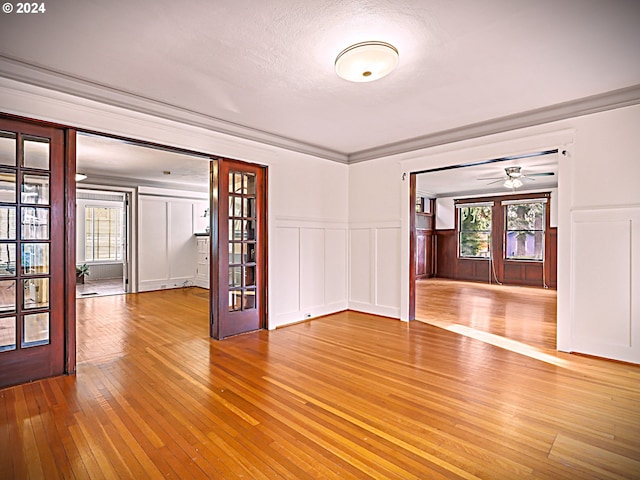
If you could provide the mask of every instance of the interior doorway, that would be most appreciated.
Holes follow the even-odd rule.
[[[493,335],[539,348],[555,350],[557,301],[555,289],[556,276],[558,172],[558,150],[549,150],[518,156],[444,168],[411,174],[410,269],[410,313],[413,306],[414,318],[445,328]],[[422,237],[431,241],[418,241]]]
[[[130,234],[131,230],[130,219],[130,192],[77,188],[76,193],[76,298],[110,295],[121,295],[129,292],[130,278]]]

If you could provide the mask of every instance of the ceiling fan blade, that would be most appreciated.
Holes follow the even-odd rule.
[[[501,179],[505,179],[505,177],[503,176],[501,177],[488,177],[480,178],[476,179],[481,181],[484,180],[492,180]]]
[[[542,173],[536,173],[526,174],[525,176],[529,177],[540,176],[552,176],[556,174],[553,172],[544,172]]]
[[[492,185],[498,183],[499,183],[505,180],[504,178],[501,178],[497,180],[489,183],[486,185]]]

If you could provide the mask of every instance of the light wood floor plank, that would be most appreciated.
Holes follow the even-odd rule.
[[[390,478],[571,480],[577,478],[635,478],[640,460],[640,367],[555,352],[555,292],[532,289],[507,289],[452,282],[432,282],[417,312],[435,325],[418,322],[408,323],[349,311],[274,331],[262,331],[217,342],[208,338],[206,292],[194,288],[112,297],[87,298],[78,301],[78,375],[49,379],[0,391],[0,443],[0,477],[5,478],[176,478],[335,479]],[[501,335],[509,335],[514,343],[503,342]]]

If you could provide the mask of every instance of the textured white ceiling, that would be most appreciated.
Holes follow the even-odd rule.
[[[135,186],[139,185],[156,186],[201,192],[208,192],[210,159],[141,145],[101,136],[79,134],[77,138],[77,172],[88,175],[82,184],[109,184]]]
[[[71,83],[104,87],[101,97],[105,100],[123,92],[181,109],[336,152],[348,154],[493,119],[640,84],[640,3],[636,0],[483,0],[444,1],[440,0],[241,0],[227,1],[123,0],[95,1],[59,0],[46,2],[46,14],[0,14],[0,56],[50,73],[49,86],[69,91]],[[353,84],[336,77],[333,66],[336,55],[346,46],[364,40],[381,40],[394,44],[400,52],[400,65],[392,74],[377,82]],[[0,75],[15,77],[15,72],[0,71]]]

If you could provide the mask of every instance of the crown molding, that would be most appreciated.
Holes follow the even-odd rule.
[[[640,83],[633,86],[533,110],[503,117],[493,119],[410,139],[356,152],[348,155],[348,163],[351,164],[384,157],[471,139],[552,122],[633,105],[640,103]]]
[[[347,154],[227,121],[195,111],[95,82],[3,55],[0,55],[0,76],[16,81],[52,90],[109,105],[126,109],[172,121],[217,132],[239,138],[343,163],[349,163]]]
[[[302,142],[283,136],[248,127],[150,98],[71,75],[0,54],[0,77],[117,107],[238,138],[346,164],[353,164],[361,162],[514,130],[623,107],[640,103],[640,84],[621,89],[503,117],[493,119],[363,150],[349,154]]]

